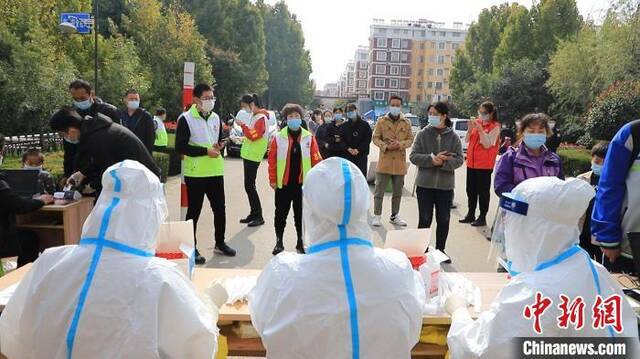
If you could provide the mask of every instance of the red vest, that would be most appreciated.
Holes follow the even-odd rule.
[[[467,167],[474,169],[494,169],[496,159],[499,149],[499,135],[496,139],[496,141],[491,148],[485,148],[480,142],[480,136],[476,129],[473,128],[467,150]],[[500,125],[497,121],[490,121],[486,122],[478,119],[476,121],[481,123],[485,133],[489,133]]]

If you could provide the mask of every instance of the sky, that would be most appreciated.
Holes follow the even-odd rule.
[[[348,60],[353,58],[357,45],[368,45],[369,27],[373,18],[416,20],[422,18],[439,22],[445,22],[449,27],[454,22],[470,23],[474,21],[482,9],[505,2],[506,0],[343,0],[285,0],[291,12],[295,13],[302,25],[307,47],[310,51],[313,69],[311,77],[315,80],[317,89],[322,89],[324,84],[336,81],[344,69]],[[611,0],[577,0],[580,13],[586,18],[601,19]],[[517,2],[530,8],[533,0],[522,0]],[[273,4],[278,0],[267,0],[266,2]]]

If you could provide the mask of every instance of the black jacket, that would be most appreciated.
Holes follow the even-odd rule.
[[[346,123],[344,123],[340,126],[336,125],[335,120],[330,123],[323,124],[316,132],[316,138],[323,158],[338,157],[347,158],[347,148],[345,128]]]
[[[89,182],[95,182],[96,178],[100,183],[100,178],[106,169],[112,165],[127,159],[139,161],[160,178],[161,171],[155,163],[151,155],[137,137],[127,128],[113,123],[111,119],[101,114],[94,118],[85,118],[80,129],[80,141],[78,145],[78,169],[86,176]]]
[[[121,124],[121,116],[119,110],[114,106],[99,99],[98,98],[88,110],[82,110],[76,109],[79,115],[84,118],[85,116],[96,117],[97,113],[101,113],[111,119],[114,123]],[[63,141],[64,156],[63,163],[65,177],[68,177],[79,169],[78,164],[78,150],[77,152],[78,145]]]
[[[22,214],[32,212],[42,207],[44,203],[42,201],[28,198],[23,198],[16,195],[6,181],[3,180],[2,174],[0,174],[0,243],[0,247],[13,237],[15,233],[15,216],[18,214]]]
[[[370,124],[359,117],[356,121],[350,120],[340,126],[344,128],[343,132],[345,136],[345,140],[347,148],[357,149],[359,153],[357,156],[353,156],[347,152],[347,158],[351,160],[355,163],[356,160],[368,157],[372,135]]]
[[[121,118],[122,124],[128,128],[139,138],[151,154],[153,151],[155,139],[155,129],[153,117],[149,112],[142,108],[138,108],[130,118],[129,124],[127,121],[128,113],[126,109],[121,112],[122,116]]]

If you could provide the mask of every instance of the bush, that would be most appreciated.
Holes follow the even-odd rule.
[[[640,118],[640,81],[623,81],[615,84],[601,94],[593,104],[587,115],[586,132],[595,140],[605,140],[610,141],[621,127],[627,123],[635,119]]]
[[[170,155],[166,153],[156,152],[154,152],[153,155],[155,161],[158,166],[160,167],[161,171],[161,179],[160,177],[161,182],[165,183],[168,175],[169,175],[169,167]]]
[[[55,182],[58,183],[61,178],[64,177],[63,158],[64,160],[64,151],[57,151],[45,153],[44,169],[48,171],[54,178]],[[22,169],[22,160],[21,156],[8,156],[4,158],[3,163],[1,167],[3,169]]]
[[[573,144],[579,143],[580,138],[585,135],[585,128],[584,121],[579,118],[575,117],[571,117],[564,122],[561,127],[562,138],[562,142]]]
[[[591,158],[590,151],[586,149],[577,147],[575,148],[561,148],[557,151],[562,161],[564,172],[566,177],[574,177],[582,173],[589,171],[591,167]]]

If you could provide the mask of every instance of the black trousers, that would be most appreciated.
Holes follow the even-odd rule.
[[[491,185],[491,180],[492,170],[476,169],[467,168],[466,187],[466,191],[468,198],[468,202],[469,214],[474,215],[479,201],[480,213],[480,217],[486,217],[489,209]]]
[[[292,204],[293,204],[294,218],[295,226],[298,239],[302,239],[302,185],[287,185],[280,189],[275,189],[275,214],[274,225],[277,238],[283,238],[285,228],[288,215]]]
[[[18,256],[17,262],[17,266],[20,267],[28,263],[33,262],[38,258],[39,252],[39,238],[36,233],[30,230],[17,229],[13,231],[8,235],[3,238],[0,244],[0,258]]]
[[[196,234],[197,224],[201,211],[205,194],[209,200],[214,216],[214,229],[215,245],[222,244],[225,242],[226,219],[224,183],[224,176],[206,177],[185,177],[185,181],[187,189],[188,203],[189,204],[186,216],[186,220],[193,219],[194,237]]]
[[[609,272],[614,273],[624,273],[631,274],[636,272],[634,264],[632,259],[624,257],[621,254],[614,263],[610,262],[606,256],[603,256],[603,265]]]
[[[262,218],[262,209],[260,199],[258,193],[256,189],[256,181],[257,173],[260,163],[261,162],[256,162],[245,159],[243,159],[244,175],[244,187],[249,201],[250,209],[250,216],[254,218]]]
[[[418,228],[431,228],[433,217],[434,206],[435,207],[437,228],[436,229],[436,249],[444,251],[449,230],[450,214],[454,191],[452,190],[442,190],[417,187],[416,192],[418,204],[419,216],[419,221]]]
[[[365,178],[366,178],[367,174],[368,162],[368,155],[364,155],[352,156],[350,155],[346,158],[349,160],[359,168]]]

